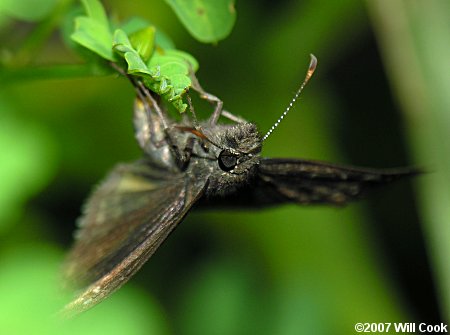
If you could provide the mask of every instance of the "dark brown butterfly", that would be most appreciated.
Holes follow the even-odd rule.
[[[208,121],[199,124],[194,115],[192,122],[186,118],[180,123],[172,122],[151,92],[139,82],[135,82],[138,96],[135,105],[134,121],[137,141],[144,152],[144,158],[131,164],[120,164],[112,171],[93,193],[85,205],[74,245],[69,254],[64,269],[66,283],[70,286],[80,289],[80,293],[63,311],[68,314],[73,314],[86,310],[104,299],[130,279],[149,258],[194,205],[207,205],[259,207],[285,203],[342,205],[358,198],[374,187],[417,173],[414,169],[399,169],[383,170],[348,167],[320,162],[297,159],[273,159],[260,157],[262,143],[286,114],[311,76],[316,66],[316,59],[312,56],[311,64],[304,82],[286,111],[265,136],[261,137],[255,124],[246,122],[222,109],[222,101],[203,91],[195,79],[193,85],[202,97],[216,104],[216,109]],[[234,121],[233,125],[217,123],[220,116],[224,116]]]

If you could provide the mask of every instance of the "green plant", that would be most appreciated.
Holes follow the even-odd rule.
[[[238,1],[238,18],[232,34],[222,41],[235,22],[235,14],[228,2],[214,1],[231,14],[222,20],[190,20],[208,32],[217,31],[206,23],[215,21],[225,33],[196,38],[214,45],[201,45],[183,30],[176,17],[184,21],[204,11],[183,13],[194,3],[206,5],[207,1],[170,1],[170,6],[158,0],[104,1],[108,15],[106,57],[71,40],[75,17],[91,18],[78,2],[67,0],[25,1],[0,1],[0,179],[2,187],[0,198],[0,333],[166,334],[170,333],[265,334],[349,334],[356,322],[411,322],[448,316],[448,193],[448,85],[449,33],[448,0],[410,2],[345,0],[340,2],[320,1],[278,2]],[[180,111],[184,109],[184,89],[191,84],[183,80],[164,93],[147,59],[161,50],[175,50],[174,43],[196,59],[176,51],[175,70],[181,79],[192,66],[204,87],[224,99],[225,108],[268,129],[280,114],[301,80],[311,51],[320,59],[318,69],[299,106],[264,146],[266,156],[305,157],[372,166],[408,165],[411,160],[431,171],[416,182],[417,200],[410,186],[402,185],[344,209],[283,207],[262,212],[194,213],[182,224],[134,281],[96,308],[63,327],[48,316],[62,304],[52,277],[56,274],[84,198],[91,187],[115,163],[139,158],[131,127],[132,86],[123,78],[117,79],[111,63],[146,79]],[[206,108],[197,100],[200,117]],[[125,20],[137,14],[142,18]],[[376,49],[372,34],[379,41]]]

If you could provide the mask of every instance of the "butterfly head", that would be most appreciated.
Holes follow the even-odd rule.
[[[218,128],[211,137],[214,144],[214,154],[215,158],[212,169],[213,172],[210,181],[210,190],[214,193],[225,194],[235,190],[240,185],[251,178],[256,172],[256,167],[260,160],[261,145],[262,143],[260,135],[255,124],[251,123],[241,123],[233,126],[229,126]]]

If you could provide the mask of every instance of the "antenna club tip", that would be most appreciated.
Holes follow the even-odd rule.
[[[309,67],[308,72],[314,72],[317,66],[318,61],[317,60],[317,59],[314,54],[310,54],[310,63]]]
[[[302,84],[291,101],[289,105],[282,115],[279,118],[275,124],[271,127],[267,133],[263,136],[262,141],[264,141],[270,136],[273,131],[280,123],[284,118],[293,106],[293,104],[297,99],[305,86],[306,85],[313,74],[316,68],[317,64],[317,58],[312,54],[310,54],[311,59],[309,67],[304,80]]]

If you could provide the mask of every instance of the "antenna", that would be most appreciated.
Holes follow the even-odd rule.
[[[289,105],[283,113],[275,123],[264,136],[261,141],[265,141],[288,113],[293,106],[302,91],[312,76],[316,68],[317,64],[317,58],[312,54],[310,54],[311,60],[304,80],[294,97],[291,101]]]

